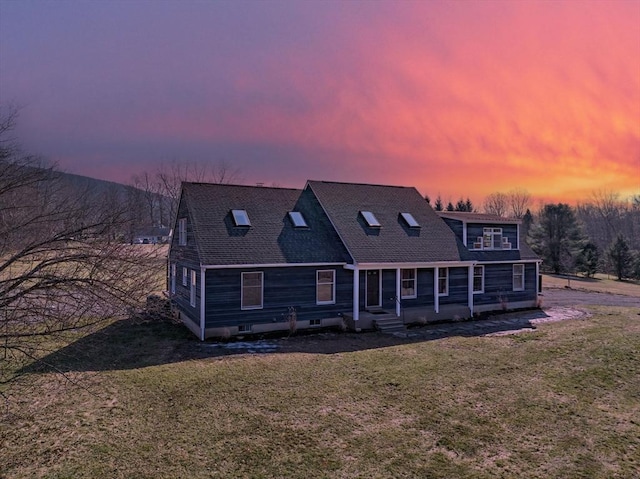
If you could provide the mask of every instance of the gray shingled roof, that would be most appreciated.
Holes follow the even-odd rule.
[[[315,181],[309,181],[307,185],[315,194],[351,254],[357,263],[394,263],[449,261],[459,261],[460,257],[456,244],[456,238],[453,232],[433,210],[415,188],[390,186]],[[359,212],[364,211],[372,211],[381,224],[381,228],[369,228]],[[399,214],[403,212],[411,213],[421,226],[419,229],[409,228]]]
[[[183,183],[183,201],[187,202],[193,229],[202,263],[207,265],[266,264],[297,263],[340,263],[349,261],[347,254],[321,209],[309,195],[302,194],[302,190],[276,188],[197,183]],[[236,227],[230,212],[233,208],[246,210],[252,227]],[[310,228],[295,229],[288,216],[288,211],[302,211]]]
[[[522,221],[516,218],[508,218],[491,214],[471,212],[441,211],[437,212],[437,214],[442,217],[458,220],[469,223],[492,223],[515,224],[520,224]]]

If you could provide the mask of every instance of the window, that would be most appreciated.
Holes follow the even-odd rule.
[[[234,220],[235,226],[251,226],[250,220],[249,219],[246,210],[232,210],[231,212]]]
[[[319,319],[312,319],[310,320],[309,321],[309,325],[312,326],[321,326],[321,320]]]
[[[495,250],[498,249],[511,249],[513,245],[509,242],[509,238],[503,235],[502,228],[488,228],[483,228],[483,236],[479,236],[473,244],[473,249]]]
[[[195,270],[191,270],[191,277],[190,298],[190,305],[193,307],[197,306],[196,305],[196,293],[197,275]]]
[[[179,221],[179,245],[183,246],[187,244],[187,234],[186,225],[187,219],[185,218],[180,218]]]
[[[473,293],[484,293],[484,266],[474,266],[473,271]]]
[[[417,297],[416,280],[416,269],[401,269],[401,299],[411,299]]]
[[[182,284],[183,286],[187,286],[188,284],[188,269],[185,267],[183,267],[182,270]]]
[[[335,270],[319,270],[317,273],[317,283],[316,287],[317,293],[317,304],[335,304]]]
[[[248,272],[246,273],[242,273],[241,307],[242,310],[253,309],[261,309],[263,306],[263,272]]]
[[[292,211],[288,213],[291,220],[295,228],[304,228],[308,227],[308,226],[302,214],[302,213],[296,211]]]
[[[418,228],[422,227],[420,225],[415,219],[411,213],[403,213],[405,212],[401,213],[401,216],[410,228]]]
[[[444,296],[448,295],[448,268],[440,268],[438,271],[438,296]]]
[[[172,264],[171,264],[170,285],[170,291],[171,295],[175,294],[176,282],[176,264],[174,263]]]
[[[483,249],[502,249],[502,228],[483,228]]]
[[[521,291],[525,289],[525,269],[523,264],[513,264],[513,291]]]
[[[369,227],[381,227],[381,225],[373,213],[369,211],[360,211],[361,214]]]
[[[241,333],[247,333],[251,332],[252,329],[250,324],[245,324],[243,325],[239,325],[238,328],[238,332]]]

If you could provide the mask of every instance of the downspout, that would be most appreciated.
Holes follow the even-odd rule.
[[[474,265],[470,265],[468,268],[468,304],[470,312],[471,317],[473,317],[474,311],[473,296],[474,274]]]
[[[396,293],[395,302],[396,316],[400,318],[401,312],[401,278],[400,274],[401,272],[400,268],[396,268]],[[417,269],[415,274],[417,275]],[[417,283],[417,276],[416,280]]]
[[[205,274],[206,270],[205,267],[201,266],[200,283],[201,288],[200,301],[200,340],[203,341],[205,340],[205,322],[206,324],[205,317]]]
[[[353,319],[356,323],[359,319],[359,270],[356,265],[353,272],[354,275],[353,280]],[[359,328],[355,327],[356,331]]]
[[[440,313],[439,312],[439,284],[438,286],[439,278],[439,267],[435,266],[434,269],[434,309],[436,314]]]

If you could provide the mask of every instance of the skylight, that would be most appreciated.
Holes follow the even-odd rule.
[[[373,213],[369,211],[360,211],[361,214],[367,223],[369,227],[381,227],[381,225]]]
[[[408,226],[412,228],[419,228],[421,227],[419,223],[416,220],[411,213],[401,212],[401,216]]]
[[[308,227],[308,226],[302,214],[302,213],[296,211],[292,211],[288,213],[291,220],[295,228],[303,228]]]
[[[251,226],[251,224],[247,214],[246,210],[233,210],[231,211],[236,226]]]

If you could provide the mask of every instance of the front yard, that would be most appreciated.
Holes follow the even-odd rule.
[[[22,393],[13,397],[1,420],[0,477],[297,478],[616,478],[634,478],[640,467],[640,307],[589,307],[590,317],[538,325],[535,331],[499,336],[449,336],[410,342],[377,333],[345,334],[345,347],[322,350],[323,337],[284,338],[289,347],[276,350],[256,348],[252,352],[233,353],[211,344],[201,345],[180,327],[169,323],[117,323],[51,358],[75,385],[57,373],[34,372],[24,376]]]

